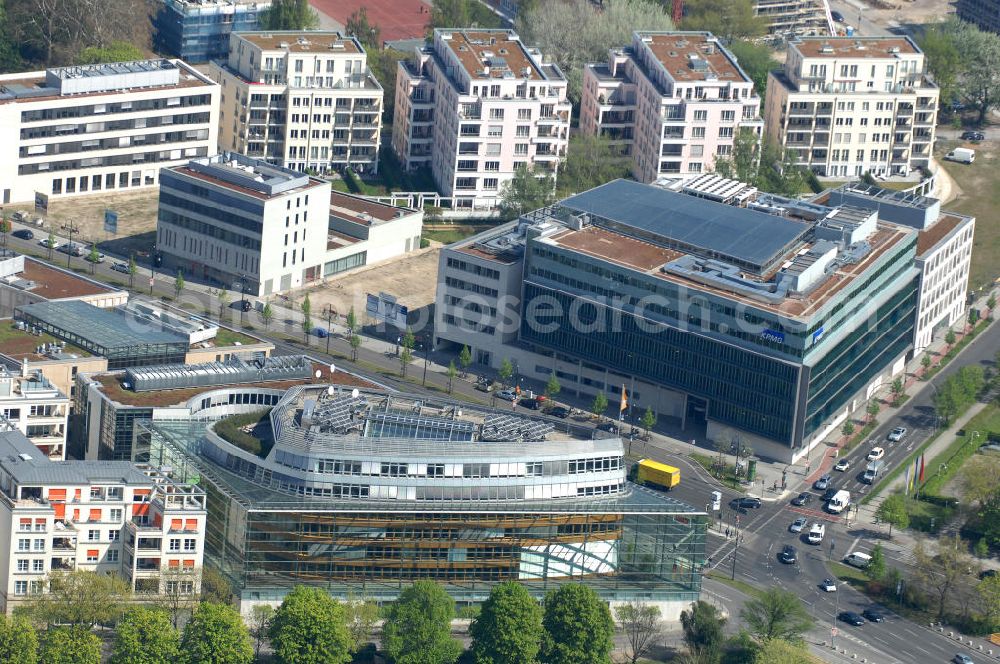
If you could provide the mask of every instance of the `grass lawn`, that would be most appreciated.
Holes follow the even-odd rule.
[[[1000,253],[1000,218],[995,213],[1000,207],[1000,151],[989,144],[983,143],[975,146],[976,158],[974,164],[963,164],[947,161],[940,162],[962,190],[960,196],[947,206],[949,210],[976,217],[976,223],[969,286],[970,292],[990,284],[1000,276],[1000,261],[996,260]],[[950,150],[966,143],[955,141],[939,141],[937,155],[939,159]]]
[[[227,346],[233,346],[237,341],[242,345],[247,345],[259,343],[259,340],[240,332],[222,327],[220,327],[215,337],[214,341],[215,345],[220,347]]]
[[[915,530],[932,534],[939,532],[942,526],[946,525],[955,513],[955,509],[941,505],[934,504],[929,502],[907,498],[905,502],[906,510],[910,520],[909,528]]]
[[[837,578],[860,590],[864,589],[868,581],[867,577],[862,570],[839,562],[829,562],[828,567],[829,571]]]
[[[963,429],[964,435],[958,436],[939,454],[926,462],[924,490],[935,494],[960,470],[963,463],[974,455],[974,450],[987,442],[987,433],[1000,430],[1000,408],[991,404],[967,423]],[[973,432],[978,432],[978,436],[973,436]],[[964,453],[956,456],[960,451]],[[944,465],[944,472],[940,471]]]
[[[445,244],[449,244],[464,239],[473,235],[477,232],[475,229],[466,227],[458,227],[458,228],[446,230],[424,230],[422,237],[434,241],[441,242]]]
[[[758,598],[762,596],[763,590],[738,579],[734,580],[728,575],[715,572],[711,572],[706,576],[733,588],[752,598]]]
[[[690,458],[703,467],[718,480],[728,487],[738,491],[743,491],[743,487],[739,481],[735,476],[735,465],[726,465],[723,476],[719,477],[717,464],[718,460],[718,456],[698,453],[691,453]]]

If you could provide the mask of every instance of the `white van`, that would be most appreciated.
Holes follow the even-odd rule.
[[[944,159],[966,164],[972,164],[975,159],[975,150],[966,148],[955,148],[944,157],[946,158]]]
[[[826,506],[827,511],[834,514],[839,514],[850,505],[850,492],[844,490],[840,490],[829,501]]]
[[[861,552],[853,552],[844,558],[845,563],[861,569],[864,569],[868,567],[871,561],[871,556]]]
[[[822,542],[825,534],[825,525],[816,523],[811,528],[807,535],[807,540],[809,544],[817,545]]]

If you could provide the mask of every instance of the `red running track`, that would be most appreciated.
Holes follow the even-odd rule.
[[[366,7],[369,23],[379,26],[381,41],[423,37],[426,32],[426,26],[430,19],[430,6],[422,0],[310,0],[312,7],[345,25],[350,15],[362,7]]]

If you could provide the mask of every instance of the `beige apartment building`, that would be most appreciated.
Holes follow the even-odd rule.
[[[522,165],[556,177],[560,160],[566,156],[572,106],[566,97],[567,80],[555,64],[545,63],[539,50],[525,46],[515,32],[507,30],[435,30],[431,45],[419,48],[413,61],[405,60],[398,63],[392,147],[407,170],[429,167],[442,195],[453,197],[455,208],[493,208],[497,203],[501,188]]]
[[[765,104],[765,119],[768,136],[796,154],[798,163],[825,177],[858,177],[869,171],[876,175],[905,175],[917,168],[927,166],[931,158],[940,90],[925,75],[924,55],[910,37],[829,38],[809,37],[789,43],[784,70],[770,73]]]
[[[366,52],[358,40],[335,32],[276,31],[231,33],[228,61],[210,63],[210,76],[222,85],[219,137],[220,149],[240,153],[300,172],[308,170],[319,173],[352,168],[360,172],[377,172],[381,121],[383,89],[368,69]]]
[[[214,153],[217,141],[219,85],[179,60],[163,59],[53,68],[45,71],[0,75],[0,204],[35,200],[36,193],[48,196],[99,194],[158,185],[159,168]]]
[[[630,46],[610,50],[608,64],[589,64],[585,66],[580,122],[581,132],[606,136],[632,156],[634,177],[641,182],[652,182],[662,176],[702,173],[713,170],[715,159],[731,155],[736,134],[744,127],[752,129],[759,136],[764,126],[759,114],[760,102],[751,80],[717,38],[706,32],[636,32]]]

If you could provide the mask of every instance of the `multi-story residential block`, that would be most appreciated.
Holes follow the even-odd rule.
[[[0,75],[0,145],[4,146],[4,159],[0,160],[0,202],[34,201],[36,192],[51,196],[104,193],[158,185],[159,168],[214,153],[218,127],[219,85],[177,59],[140,61],[54,68],[41,72]]]
[[[832,205],[848,205],[877,211],[881,220],[913,228],[919,231],[915,263],[921,274],[919,298],[914,336],[914,352],[919,353],[931,343],[935,334],[965,320],[967,305],[967,292],[976,218],[941,209],[941,204],[938,199],[910,193],[884,189],[859,183],[849,183],[817,197]]]
[[[316,585],[340,598],[359,593],[388,602],[417,579],[432,579],[460,602],[482,602],[496,583],[516,579],[537,597],[565,582],[586,583],[609,602],[640,596],[661,607],[664,619],[672,620],[699,595],[707,519],[704,512],[627,481],[623,441],[612,434],[553,423],[528,416],[430,397],[367,388],[347,389],[318,382],[289,389],[269,413],[269,430],[261,436],[274,444],[266,454],[252,454],[217,435],[211,422],[138,421],[136,437],[151,465],[171,467],[179,478],[200,478],[212,503],[206,545],[208,562],[228,577],[244,612],[258,602],[277,603],[297,584]]]
[[[154,38],[160,52],[166,52],[192,63],[202,63],[219,58],[225,58],[228,53],[230,34],[239,31],[258,30],[260,14],[271,6],[270,0],[160,0],[153,20]]]
[[[407,170],[428,166],[442,195],[453,197],[455,208],[487,208],[495,206],[503,183],[512,178],[517,168],[523,166],[555,176],[561,159],[566,156],[571,108],[566,98],[567,80],[555,64],[545,63],[540,52],[523,44],[515,32],[504,30],[436,30],[431,44],[417,50],[415,60],[401,60],[398,66],[392,146]]]
[[[9,613],[32,593],[45,592],[48,574],[77,569],[116,574],[125,579],[138,594],[198,594],[204,550],[206,514],[205,492],[193,484],[175,483],[165,472],[127,462],[52,461],[41,454],[18,430],[0,430],[0,610]]]
[[[767,21],[769,33],[782,36],[808,34],[835,34],[835,29],[831,15],[828,0],[754,0],[753,5],[754,14]]]
[[[39,372],[30,370],[25,360],[20,373],[15,373],[0,365],[0,417],[23,434],[48,458],[55,460],[65,460],[69,398]]]
[[[330,184],[302,173],[234,153],[225,153],[168,170],[162,176],[157,234],[164,264],[181,268],[186,272],[259,297],[292,289],[350,269],[418,250],[423,212],[373,202],[331,190]]]
[[[932,156],[940,89],[925,75],[924,55],[910,37],[827,38],[807,37],[789,43],[784,71],[770,72],[765,105],[765,121],[768,136],[795,154],[797,163],[825,177],[857,177],[869,172],[878,175],[905,175],[918,168],[927,167]]]
[[[913,344],[919,274],[913,266],[918,239],[914,230],[878,220],[878,213],[850,206],[828,207],[762,195],[751,210],[619,179],[524,216],[520,220],[447,247],[441,260],[448,270],[439,281],[434,331],[436,345],[458,348],[469,344],[473,357],[497,367],[505,357],[518,363],[518,374],[543,382],[555,373],[565,390],[589,398],[601,392],[614,398],[626,384],[633,413],[649,408],[695,436],[728,443],[737,438],[750,444],[758,455],[790,462],[804,457],[885,382],[902,370]],[[523,274],[520,284],[509,274]],[[516,329],[516,344],[507,342]]]
[[[735,137],[743,127],[753,130],[759,137],[763,126],[759,113],[760,99],[753,88],[753,83],[734,58],[709,32],[648,32],[636,31],[631,46],[611,50],[607,64],[585,65],[580,124],[581,131],[606,136],[632,156],[634,178],[649,183],[664,175],[699,173],[712,170],[716,158],[731,156]]]
[[[1000,0],[958,0],[956,7],[958,17],[964,21],[974,24],[983,30],[994,32],[1000,32]]]
[[[251,33],[232,33],[227,61],[214,61],[210,66],[210,76],[222,85],[219,138],[220,149],[234,151],[297,171],[339,171],[349,167],[360,172],[377,171],[380,138],[383,89],[368,69],[366,52],[358,40],[335,32],[255,32]]]

